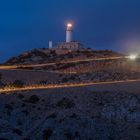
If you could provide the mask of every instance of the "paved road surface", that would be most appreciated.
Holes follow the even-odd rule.
[[[16,69],[20,67],[25,68],[39,67],[48,66],[56,65],[57,63],[62,64],[74,63],[83,62],[97,61],[108,60],[114,60],[128,58],[126,57],[110,57],[106,58],[91,58],[85,59],[81,60],[83,59],[77,60],[63,61],[53,63],[41,64],[26,65],[10,65],[12,66],[8,65],[10,66],[3,66],[5,65],[2,66],[1,64],[0,69],[6,69],[4,70],[9,69]]]
[[[100,82],[96,83],[95,82],[79,83],[62,84],[56,84],[44,85],[28,86],[27,86],[23,88],[12,88],[0,89],[0,93],[8,93],[21,91],[36,90],[49,89],[66,88],[83,87],[88,87],[88,89],[96,91],[121,91],[132,92],[136,91],[134,92],[140,92],[140,79],[136,80],[132,80],[122,81],[104,82]]]

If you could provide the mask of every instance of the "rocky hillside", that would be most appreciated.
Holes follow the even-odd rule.
[[[18,140],[20,139],[25,140],[140,140],[140,95],[138,90],[138,93],[116,92],[107,91],[101,92],[91,90],[87,88],[72,88],[70,89],[62,89],[48,90],[36,91],[21,93],[9,94],[11,95],[0,94],[0,140]]]
[[[112,51],[106,50],[100,51],[96,51],[88,50],[88,49],[84,51],[79,51],[71,52],[67,54],[57,54],[55,50],[51,50],[44,48],[42,49],[35,49],[24,53],[16,57],[13,57],[8,60],[5,64],[9,65],[20,64],[38,64],[52,62],[58,62],[64,60],[62,61],[73,59],[78,59],[83,58],[81,59],[88,58],[92,58],[114,56],[120,56],[120,54]]]

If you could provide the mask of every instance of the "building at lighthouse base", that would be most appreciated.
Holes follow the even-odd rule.
[[[81,51],[84,50],[82,51],[86,50],[86,49],[83,44],[82,44],[79,42],[61,42],[63,43],[58,43],[54,48],[57,54],[65,54],[76,51]]]

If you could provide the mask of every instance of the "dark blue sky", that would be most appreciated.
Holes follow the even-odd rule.
[[[11,56],[19,54],[23,51],[30,50],[33,48],[46,47],[48,46],[48,40],[55,42],[65,41],[65,23],[68,21],[74,21],[74,39],[82,42],[88,46],[97,49],[111,49],[121,51],[135,51],[140,50],[140,44],[139,40],[140,30],[140,0],[4,0],[0,2],[0,61],[4,60]]]

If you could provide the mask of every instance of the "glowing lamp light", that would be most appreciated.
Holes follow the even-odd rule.
[[[133,60],[137,59],[137,55],[136,55],[133,54],[129,56],[129,59]]]
[[[73,26],[70,22],[69,24],[68,22],[67,27],[72,27]]]

